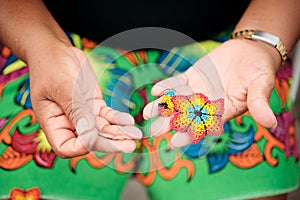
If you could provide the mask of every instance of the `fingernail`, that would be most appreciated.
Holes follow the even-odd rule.
[[[123,126],[125,127],[120,127],[121,131],[127,135],[132,139],[141,139],[143,135],[142,131],[136,127],[132,126]]]
[[[187,145],[191,143],[192,142],[190,136],[185,133],[181,133],[177,132],[171,139],[170,144],[172,148],[179,148]]]
[[[278,125],[277,119],[275,117],[275,123],[272,127],[273,129],[277,127]]]
[[[89,130],[90,129],[88,120],[86,119],[88,118],[83,117],[81,118],[78,120],[77,121],[76,126],[77,132],[80,133],[78,134],[83,133]]]
[[[150,132],[151,136],[155,137],[155,136],[159,135],[162,129],[162,126],[161,126],[154,124],[155,125],[152,124],[150,128]]]
[[[150,134],[151,136],[156,137],[162,134],[166,133],[170,131],[170,118],[163,117],[161,118],[160,118],[154,121],[150,126]]]
[[[116,122],[121,125],[133,125],[134,123],[134,119],[130,114],[121,112],[116,112],[115,117]]]
[[[158,105],[156,104],[153,103],[155,102],[152,102],[148,104],[144,107],[143,111],[143,115],[144,119],[148,120],[149,119],[159,115],[158,109]]]

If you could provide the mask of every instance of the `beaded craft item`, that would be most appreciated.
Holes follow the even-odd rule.
[[[170,121],[170,127],[174,130],[182,132],[187,132],[190,136],[194,144],[196,144],[207,135],[219,136],[223,131],[222,115],[224,114],[224,99],[220,98],[215,100],[210,100],[204,94],[198,93],[191,95],[183,96],[185,95],[176,95],[175,91],[171,90],[166,93],[161,99],[158,105],[158,109],[161,116],[165,117],[173,115]]]

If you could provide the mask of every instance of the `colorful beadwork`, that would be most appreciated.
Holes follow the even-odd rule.
[[[162,98],[158,106],[159,112],[161,116],[166,117],[172,115],[174,112],[174,105],[172,101],[172,97],[175,95],[175,91],[171,90],[167,92],[166,92],[164,96]]]
[[[170,121],[170,125],[172,129],[182,132],[187,132],[190,136],[194,144],[198,143],[202,139],[207,135],[212,135],[216,136],[220,135],[223,131],[222,116],[224,113],[224,99],[220,98],[216,100],[209,100],[208,97],[203,94],[199,93],[192,95],[185,96],[183,95],[175,95],[175,91],[169,91],[162,97],[159,103],[158,107],[160,115],[165,117],[173,115]]]

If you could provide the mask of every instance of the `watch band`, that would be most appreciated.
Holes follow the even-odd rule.
[[[280,38],[270,33],[259,30],[243,30],[233,33],[231,36],[232,39],[237,38],[244,38],[248,39],[261,41],[266,43],[276,48],[279,53],[280,53],[282,60],[282,62],[286,61],[287,57],[287,52],[286,48],[280,39]]]

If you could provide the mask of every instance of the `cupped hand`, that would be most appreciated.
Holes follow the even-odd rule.
[[[157,83],[152,90],[152,94],[158,97],[164,95],[167,90],[175,90],[177,94],[190,95],[196,93],[201,93],[206,95],[209,99],[213,99],[217,97],[223,97],[225,100],[225,107],[224,122],[238,116],[248,110],[256,121],[263,126],[268,128],[275,127],[277,123],[276,119],[269,105],[269,98],[275,82],[275,74],[279,67],[281,62],[280,56],[276,49],[264,43],[242,39],[233,39],[222,44],[218,47],[199,60],[185,72]],[[152,136],[156,137],[170,131],[170,121],[171,117],[161,117],[152,123],[150,130]],[[176,147],[181,147],[191,143],[191,139],[186,132],[178,132],[171,138],[171,146]],[[144,118],[149,119],[159,116],[158,108],[159,98],[157,100],[148,104],[144,110]]]
[[[28,59],[28,63],[30,67],[30,88],[32,105],[38,121],[41,127],[45,133],[50,144],[56,154],[63,158],[77,156],[85,154],[90,151],[113,152],[132,152],[135,148],[135,140],[141,138],[142,134],[140,130],[134,126],[134,120],[129,114],[116,111],[108,107],[103,100],[97,79],[87,58],[82,51],[74,47],[57,42],[50,44],[45,48],[35,52],[35,56]]]

